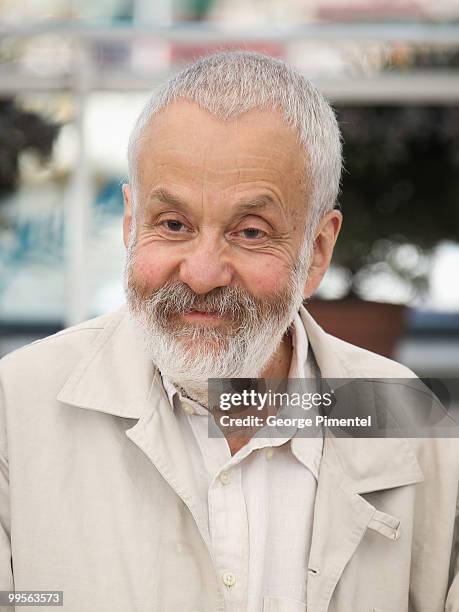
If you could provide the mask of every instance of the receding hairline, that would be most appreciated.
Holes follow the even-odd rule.
[[[297,148],[295,155],[295,161],[299,162],[297,168],[299,185],[303,192],[303,196],[309,199],[311,187],[309,183],[310,173],[310,162],[308,154],[302,145],[298,132],[295,127],[287,123],[281,109],[277,108],[264,107],[252,108],[239,114],[239,115],[226,118],[222,118],[207,109],[202,107],[195,101],[184,97],[176,99],[153,114],[145,125],[141,136],[137,140],[135,149],[132,154],[136,156],[136,168],[138,168],[139,155],[147,153],[146,151],[142,151],[142,143],[150,138],[149,130],[153,129],[156,122],[167,113],[176,112],[180,107],[184,109],[187,107],[197,110],[214,119],[216,123],[227,125],[233,124],[245,119],[251,120],[250,115],[262,114],[269,116],[275,115],[279,121],[279,125],[294,138]]]
[[[159,121],[168,113],[184,110],[188,107],[202,113],[215,121],[216,124],[229,125],[234,124],[247,119],[250,120],[250,115],[262,115],[271,116],[275,115],[281,126],[293,136],[301,153],[305,153],[298,130],[293,124],[288,123],[281,109],[277,106],[264,106],[254,107],[229,117],[222,117],[217,113],[202,106],[195,100],[184,96],[173,100],[153,113],[144,124],[141,133],[133,144],[136,145],[133,151],[138,152],[138,145],[159,120]]]

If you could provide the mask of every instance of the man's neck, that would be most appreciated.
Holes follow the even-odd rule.
[[[289,333],[288,331],[284,336],[282,341],[277,350],[274,354],[267,367],[260,373],[260,378],[283,379],[288,378],[293,352],[293,345],[290,331]]]

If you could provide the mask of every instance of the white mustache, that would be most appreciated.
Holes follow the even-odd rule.
[[[170,282],[152,293],[145,301],[149,308],[155,310],[157,316],[162,319],[166,319],[173,315],[185,314],[192,311],[211,313],[221,316],[230,316],[236,319],[257,319],[261,303],[241,288],[232,286],[216,288],[204,295],[197,294],[185,284],[177,282]]]

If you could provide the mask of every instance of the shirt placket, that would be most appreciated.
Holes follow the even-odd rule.
[[[241,463],[226,465],[216,473],[210,485],[208,495],[209,517],[209,526],[215,561],[222,585],[222,589],[229,609],[233,612],[245,610],[247,594],[247,581],[249,552],[248,525],[248,519],[242,485],[242,470]]]

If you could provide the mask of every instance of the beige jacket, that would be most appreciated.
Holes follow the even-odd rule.
[[[222,590],[226,588],[214,569],[205,517],[201,515],[187,453],[157,373],[147,358],[124,307],[114,313],[91,320],[18,350],[0,361],[2,393],[0,409],[0,590],[63,590],[65,612],[223,612]],[[457,577],[455,524],[459,475],[459,453],[456,439],[339,439],[326,436],[318,487],[307,586],[307,612],[459,612],[459,581]],[[312,349],[324,377],[401,377],[413,375],[402,366],[327,335],[303,308],[301,313]],[[304,612],[304,607],[282,600],[267,600],[264,611]],[[308,439],[297,439],[298,452]]]

